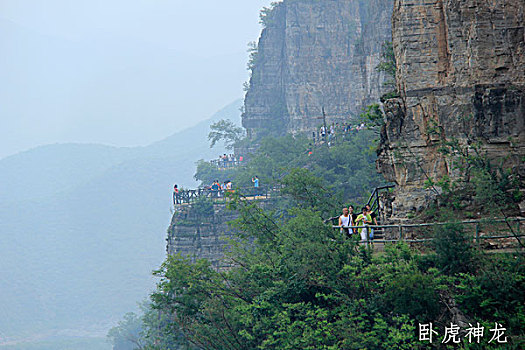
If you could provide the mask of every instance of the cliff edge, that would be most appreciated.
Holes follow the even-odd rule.
[[[453,164],[438,151],[443,140],[456,140],[467,147],[471,140],[481,141],[481,151],[490,158],[502,162],[505,168],[510,169],[523,180],[525,173],[525,44],[524,17],[525,3],[521,0],[486,1],[480,0],[396,0],[392,19],[393,43],[397,66],[397,87],[401,97],[385,101],[386,124],[383,129],[377,164],[379,170],[387,180],[397,184],[394,205],[394,216],[421,209],[436,196],[435,192],[424,188],[424,182],[430,178],[438,180],[446,175],[453,179],[459,176]]]
[[[358,116],[367,105],[378,100],[385,91],[383,84],[387,79],[384,74],[376,70],[380,57],[383,43],[391,40],[391,19],[393,0],[327,0],[323,1],[301,0],[286,0],[275,5],[271,11],[267,11],[263,21],[265,25],[250,64],[252,73],[244,104],[243,125],[252,137],[270,134],[299,133],[315,130],[322,122],[322,107],[325,108],[328,123],[346,120]]]

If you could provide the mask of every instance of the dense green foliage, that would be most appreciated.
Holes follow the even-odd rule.
[[[437,255],[436,264],[443,272],[453,274],[455,273],[470,272],[474,265],[474,251],[471,237],[465,233],[462,226],[459,224],[447,224],[444,226],[436,226],[434,230],[434,236],[435,238],[433,242]]]
[[[368,129],[373,130],[375,134],[379,135],[381,128],[384,124],[384,117],[383,112],[379,104],[375,103],[368,106],[365,110],[360,116],[362,121],[366,125]]]
[[[373,166],[373,131],[362,131],[335,146],[311,146],[306,139],[289,136],[263,139],[258,150],[244,167],[223,171],[202,161],[199,165],[196,178],[204,182],[231,179],[238,187],[251,186],[251,178],[257,174],[263,184],[281,185],[281,198],[268,210],[251,201],[244,201],[238,191],[231,198],[230,207],[240,215],[232,224],[238,230],[228,257],[235,267],[227,271],[218,271],[206,260],[191,261],[179,255],[169,257],[155,274],[160,280],[156,292],[152,294],[152,306],[143,319],[143,349],[421,349],[428,348],[429,344],[418,340],[418,325],[432,322],[440,334],[438,344],[443,339],[444,329],[459,318],[469,323],[483,325],[487,331],[497,322],[504,325],[509,342],[504,349],[519,349],[524,346],[525,302],[525,271],[522,254],[485,256],[472,244],[460,225],[442,225],[434,233],[433,249],[422,254],[405,245],[387,245],[385,253],[377,254],[324,223],[323,219],[338,212],[345,199],[363,200],[366,190],[378,183]],[[489,337],[484,338],[481,344],[470,344],[463,338],[457,348],[470,349],[501,348],[499,343],[488,344]],[[209,201],[194,205],[195,215],[205,215],[211,210]]]
[[[242,167],[224,170],[205,162],[199,162],[196,178],[206,185],[215,180],[232,180],[237,188],[252,187],[251,178],[257,174],[263,186],[279,185],[281,196],[265,209],[256,202],[243,200],[242,191],[233,192],[229,205],[240,217],[230,224],[238,231],[231,243],[232,250],[227,255],[234,267],[226,271],[218,271],[206,260],[192,261],[179,255],[169,256],[155,274],[161,280],[151,297],[152,305],[143,320],[143,349],[316,349],[425,349],[431,345],[418,337],[420,324],[432,323],[439,332],[432,346],[444,349],[522,349],[525,345],[525,269],[523,254],[483,255],[460,224],[437,225],[432,243],[424,253],[404,244],[386,245],[385,252],[378,254],[327,225],[322,219],[335,215],[348,199],[363,203],[369,190],[381,183],[374,169],[374,151],[375,133],[382,123],[380,107],[374,104],[362,115],[370,129],[347,136],[343,142],[313,146],[303,137],[262,138],[258,149]],[[451,142],[448,146],[456,159],[454,164],[466,175],[465,188],[444,178],[435,183],[429,178],[429,186],[441,187],[442,198],[450,199],[436,214],[436,218],[458,218],[455,197],[462,191],[470,194],[475,202],[487,201],[501,210],[517,199],[515,178],[493,166],[479,154],[457,157],[462,149]],[[462,324],[484,325],[486,333],[480,344],[468,342],[463,333],[460,342],[454,346],[441,344],[446,327],[461,320]],[[504,326],[508,344],[489,343],[490,329],[497,323]],[[212,210],[212,202],[203,200],[192,207],[196,216],[205,215]]]
[[[396,78],[397,68],[395,56],[393,48],[393,44],[391,41],[383,42],[381,53],[381,57],[380,62],[376,67],[376,71],[383,72],[386,76],[385,82],[383,84],[389,91],[382,96],[381,99],[383,101],[390,98],[399,97],[399,94],[396,88]]]
[[[260,17],[259,15],[261,25],[266,28],[267,27],[271,24],[273,23],[275,13],[275,9],[279,6],[280,6],[280,2],[278,1],[274,1],[267,7],[263,7],[263,8],[260,12]]]
[[[453,180],[448,175],[439,179],[427,178],[426,187],[431,188],[440,194],[437,203],[429,208],[426,215],[438,219],[446,217],[451,210],[459,213],[474,211],[486,217],[509,217],[519,215],[518,203],[522,201],[523,194],[520,190],[523,184],[523,179],[516,173],[504,166],[505,159],[496,160],[490,159],[483,149],[482,141],[465,134],[466,142],[461,142],[457,139],[448,139],[442,138],[439,150],[447,161],[451,164],[454,171],[461,175]],[[430,134],[441,135],[440,127],[430,128]]]
[[[397,70],[395,56],[392,42],[384,42],[382,46],[381,55],[381,60],[376,69],[381,72],[383,72],[388,75],[390,79],[395,79],[396,74]],[[394,82],[388,82],[385,84],[394,84]]]
[[[254,203],[234,199],[232,206],[241,216],[233,223],[240,233],[230,257],[237,267],[227,271],[215,271],[205,259],[194,263],[180,256],[170,256],[156,273],[161,279],[157,291],[152,297],[154,307],[169,315],[172,321],[163,328],[166,335],[180,329],[189,341],[199,348],[206,349],[407,349],[427,348],[428,344],[419,342],[417,335],[418,324],[432,322],[442,332],[455,316],[451,311],[450,300],[456,300],[463,315],[471,323],[479,322],[490,328],[496,321],[506,326],[509,339],[508,350],[523,347],[524,321],[523,293],[525,278],[522,255],[509,256],[475,257],[474,246],[464,244],[461,228],[445,227],[442,240],[436,244],[436,253],[421,256],[404,244],[387,246],[385,254],[374,254],[353,240],[347,239],[322,222],[322,210],[330,201],[320,180],[304,169],[296,169],[283,178],[284,192],[294,204],[283,212],[263,210]],[[498,348],[498,344],[489,346],[484,338],[483,348]],[[461,348],[477,348],[465,342]],[[471,264],[466,270],[462,268],[465,263]]]
[[[159,349],[166,349],[189,350],[195,348],[188,343],[180,329],[180,327],[173,322],[173,318],[167,313],[153,308],[151,303],[145,302],[141,304],[141,316],[131,312],[126,314],[117,326],[110,329],[107,335],[107,340],[112,346],[114,350],[136,350]]]
[[[375,138],[373,131],[363,130],[355,134],[346,136],[345,141],[331,147],[324,145],[313,147],[305,137],[294,137],[290,135],[278,138],[268,137],[261,140],[259,149],[251,156],[247,165],[238,169],[226,170],[220,170],[215,166],[207,162],[199,161],[195,178],[205,185],[210,185],[216,178],[220,181],[231,180],[238,187],[252,187],[251,178],[256,175],[260,178],[262,186],[275,185],[280,184],[285,175],[289,174],[293,168],[302,168],[310,170],[313,174],[323,180],[326,187],[332,193],[342,193],[346,199],[363,203],[372,189],[383,183],[375,168],[375,162],[376,156],[373,150]]]
[[[298,170],[286,177],[284,182],[292,186],[286,189],[298,207],[288,209],[284,215],[264,211],[252,203],[234,202],[234,207],[241,215],[235,224],[240,231],[240,239],[253,242],[245,245],[241,242],[231,255],[240,267],[227,272],[215,272],[205,260],[192,265],[181,256],[170,257],[157,273],[162,278],[158,292],[152,296],[156,307],[172,313],[175,323],[182,327],[189,340],[202,348],[215,349],[336,349],[362,347],[377,347],[381,344],[406,344],[403,348],[410,349],[409,342],[413,336],[414,326],[408,317],[394,314],[381,316],[382,303],[390,303],[390,299],[377,300],[376,288],[383,289],[389,288],[386,279],[391,275],[403,275],[417,268],[409,253],[407,259],[373,258],[370,251],[358,248],[356,242],[344,239],[339,233],[323,223],[319,209],[325,205],[322,195],[325,191],[319,181],[303,170]],[[411,299],[408,291],[405,298]],[[379,278],[373,277],[379,271]],[[299,183],[298,178],[306,179]]]

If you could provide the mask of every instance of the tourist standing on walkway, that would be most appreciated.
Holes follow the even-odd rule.
[[[259,179],[257,175],[256,176],[255,175],[253,179],[252,177],[252,182],[254,185],[255,193],[256,195],[259,194]]]
[[[352,226],[352,218],[349,214],[349,210],[345,207],[342,211],[343,213],[339,218],[339,225],[341,228],[341,233],[345,233],[347,237],[351,237],[352,233],[352,229],[348,228],[348,226]]]
[[[358,216],[359,215],[354,212],[354,208],[351,204],[348,209],[349,211],[349,215],[351,216],[352,220],[352,226],[355,226],[356,224],[356,220]],[[357,229],[355,228],[353,228],[353,233],[357,233]]]
[[[333,122],[330,127],[329,134],[329,145],[331,142],[335,137],[335,125]]]
[[[369,215],[370,215],[372,222],[372,224],[376,226],[378,225],[377,218],[377,214],[373,211],[371,210],[371,206],[367,204],[366,207]],[[370,233],[370,239],[373,239],[374,237],[374,228],[371,228]]]
[[[359,232],[362,241],[366,241],[368,232],[366,227],[364,226],[372,224],[372,220],[370,216],[366,207],[362,207],[362,213],[358,215],[357,219],[356,220],[356,226],[360,226],[358,229],[358,234]]]
[[[219,197],[219,192],[221,187],[219,181],[217,180],[215,180],[212,185],[211,188],[213,196],[214,197]]]
[[[174,204],[180,204],[179,196],[179,192],[178,185],[176,184],[174,185],[173,196],[173,200]]]

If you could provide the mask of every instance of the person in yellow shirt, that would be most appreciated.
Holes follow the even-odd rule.
[[[372,223],[372,219],[366,207],[362,207],[362,213],[358,215],[355,224],[357,226],[362,226],[358,228],[358,232],[360,235],[362,241],[366,241],[367,237],[368,231],[366,227],[363,226],[367,225],[371,225]]]

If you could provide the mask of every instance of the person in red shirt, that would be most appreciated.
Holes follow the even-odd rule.
[[[180,204],[179,193],[178,185],[176,183],[174,186],[173,194],[173,198],[174,204]]]

